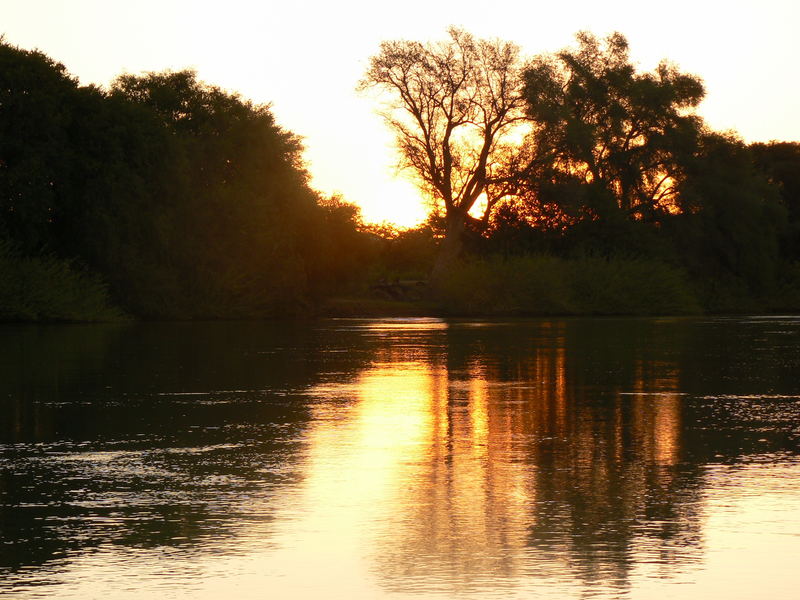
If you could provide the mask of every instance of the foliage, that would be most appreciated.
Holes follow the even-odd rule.
[[[0,206],[0,232],[27,256],[54,255],[70,260],[76,258],[107,279],[115,299],[135,314],[179,318],[263,316],[306,312],[313,296],[332,283],[312,267],[331,255],[334,236],[356,235],[352,221],[337,229],[308,185],[298,138],[277,125],[268,106],[254,105],[216,87],[200,83],[192,71],[122,75],[108,92],[77,85],[61,65],[40,54],[0,44],[2,71],[0,170],[4,206]]]
[[[700,102],[705,92],[699,78],[679,72],[675,66],[663,61],[653,73],[638,73],[630,59],[627,40],[617,32],[603,41],[583,31],[577,35],[578,47],[535,58],[525,70],[523,92],[528,116],[536,125],[527,142],[532,152],[528,183],[528,199],[535,203],[540,217],[549,226],[568,224],[584,219],[608,219],[619,210],[628,218],[652,221],[679,209],[676,184],[683,178],[682,159],[693,152],[701,126],[700,119],[687,111]]]
[[[317,214],[316,196],[307,186],[307,177],[301,166],[301,147],[296,137],[277,126],[268,107],[254,105],[217,88],[200,83],[191,71],[119,77],[110,94],[149,111],[176,141],[167,168],[175,175],[168,179],[182,183],[163,206],[159,249],[168,259],[169,280],[173,281],[171,316],[236,316],[280,314],[303,307],[309,284],[303,239],[311,234]]]
[[[65,67],[38,51],[26,51],[4,43],[0,40],[0,236],[13,238],[24,252],[33,252],[47,247],[51,233],[56,200],[63,182],[69,171],[71,150],[68,132],[71,124],[71,104],[77,92],[77,82],[67,74]]]
[[[638,315],[693,314],[699,312],[699,305],[683,272],[662,262],[642,259],[607,259],[599,258],[565,259],[544,255],[528,255],[508,258],[492,257],[485,260],[462,262],[448,274],[439,292],[438,299],[443,309],[449,314],[530,315]]]
[[[782,241],[783,254],[790,260],[800,260],[800,142],[772,142],[768,144],[756,143],[750,146],[756,165],[766,176],[772,185],[778,189],[781,201],[787,213],[788,222]]]
[[[151,318],[244,318],[318,314],[328,311],[411,314],[430,306],[378,303],[368,296],[376,280],[422,280],[430,273],[441,309],[454,314],[655,314],[696,312],[698,304],[715,311],[800,308],[800,143],[745,144],[733,135],[710,132],[693,112],[704,93],[700,80],[665,62],[651,73],[639,73],[631,62],[626,39],[617,33],[602,41],[587,33],[578,34],[578,47],[534,58],[523,70],[516,45],[479,39],[453,27],[446,43],[385,42],[372,60],[361,87],[380,90],[404,161],[436,204],[427,225],[407,231],[363,224],[358,208],[340,197],[322,198],[309,187],[299,138],[278,125],[271,109],[199,81],[192,70],[120,76],[108,90],[79,85],[63,66],[40,52],[0,44],[0,319],[93,320],[120,318],[109,298],[128,313]],[[464,247],[469,259],[454,263]]]
[[[676,267],[656,260],[638,259],[617,259],[583,258],[572,263],[570,271],[573,293],[577,296],[580,314],[632,314],[636,315],[693,314],[700,312],[700,306],[685,273]]]
[[[313,283],[311,287],[315,296],[363,291],[370,273],[376,269],[376,265],[381,259],[383,238],[372,233],[362,220],[359,206],[344,201],[339,195],[320,201],[321,213],[321,221],[314,227],[315,233],[307,242],[310,247],[309,276]]]
[[[534,257],[494,258],[478,261],[462,261],[450,271],[437,292],[437,299],[447,313],[462,315],[484,314],[495,315],[554,314],[574,314],[577,309],[563,269],[563,260],[547,256]]]
[[[8,241],[0,242],[0,321],[38,320],[43,321],[111,321],[123,319],[123,314],[112,306],[106,285],[101,282],[98,277],[78,269],[73,263],[48,256],[25,258],[16,253]]]
[[[406,279],[425,280],[434,262],[437,249],[437,243],[432,229],[426,225],[422,225],[416,228],[390,232],[382,231],[376,233],[380,242],[380,252],[376,266],[376,276],[385,279]]]
[[[730,290],[743,286],[746,294],[762,296],[770,292],[775,284],[780,264],[779,240],[786,223],[786,211],[780,204],[778,192],[754,166],[751,152],[741,141],[730,135],[708,133],[702,137],[698,151],[687,164],[687,177],[680,187],[681,202],[685,212],[673,217],[665,226],[690,273],[700,281],[732,282],[723,286]]]
[[[769,310],[774,311],[787,311],[796,312],[800,311],[800,261],[784,264],[781,274],[776,292],[772,297],[768,299],[766,305]]]
[[[436,44],[424,44],[413,41],[388,41],[381,44],[380,50],[372,59],[359,89],[376,88],[388,96],[388,107],[384,117],[390,128],[395,132],[403,166],[411,170],[438,211],[443,212],[446,222],[446,234],[434,272],[435,277],[460,253],[462,233],[469,220],[468,213],[481,198],[485,198],[484,217],[476,224],[486,227],[492,207],[508,192],[503,184],[510,152],[508,138],[523,118],[519,93],[519,50],[516,45],[500,41],[478,40],[464,30],[449,28],[449,41]]]

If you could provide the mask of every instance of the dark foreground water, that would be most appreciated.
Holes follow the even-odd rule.
[[[620,319],[481,322],[334,320],[311,325],[234,323],[98,326],[0,327],[0,597],[69,599],[166,598],[206,599],[585,598],[798,598],[797,567],[800,548],[800,318]]]

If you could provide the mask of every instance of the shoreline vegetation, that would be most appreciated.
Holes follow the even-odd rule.
[[[693,111],[704,95],[701,80],[664,61],[653,73],[638,73],[629,59],[626,39],[617,33],[602,41],[587,33],[577,34],[578,47],[523,60],[511,43],[475,39],[464,31],[450,29],[450,40],[433,45],[399,41],[383,43],[359,88],[363,92],[376,88],[399,99],[385,110],[407,167],[434,206],[427,224],[406,231],[362,222],[358,208],[341,197],[324,197],[310,187],[299,138],[278,125],[271,109],[199,81],[192,71],[120,75],[107,89],[81,85],[61,64],[38,51],[18,48],[0,40],[0,322],[103,322],[107,321],[308,318],[324,317],[672,315],[800,312],[800,142],[745,143],[732,133],[712,132]],[[443,80],[454,69],[430,70],[444,55],[469,76],[456,83]],[[396,68],[415,74],[410,90],[394,89]],[[403,106],[403,99],[427,94],[431,105]],[[514,130],[515,146],[502,139],[506,127]],[[496,98],[497,80],[509,86]]]

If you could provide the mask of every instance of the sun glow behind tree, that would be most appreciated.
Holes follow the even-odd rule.
[[[359,87],[361,91],[377,89],[385,99],[384,121],[395,134],[402,166],[412,173],[421,190],[432,202],[434,211],[444,219],[444,239],[433,273],[437,280],[460,252],[463,232],[470,228],[481,232],[488,225],[494,206],[512,191],[509,180],[514,177],[517,148],[506,140],[524,122],[520,50],[516,44],[497,40],[478,39],[462,29],[450,27],[446,41],[426,43],[404,40],[385,41],[372,59]],[[470,218],[480,206],[478,200],[484,198],[482,213],[476,218]]]
[[[480,37],[498,37],[519,43],[527,56],[553,51],[569,44],[575,31],[588,29],[602,36],[615,29],[625,33],[633,50],[632,58],[646,72],[666,55],[685,71],[703,76],[708,93],[700,113],[715,130],[738,129],[746,141],[800,140],[800,121],[795,117],[800,80],[792,77],[794,57],[800,53],[800,39],[792,31],[800,17],[800,4],[790,0],[765,0],[761,3],[673,1],[668,10],[627,0],[599,3],[578,0],[567,7],[511,0],[500,11],[475,0],[432,3],[426,0],[409,0],[402,7],[348,0],[336,3],[256,4],[245,0],[232,0],[228,3],[143,0],[136,3],[109,3],[96,0],[38,0],[4,0],[2,29],[8,41],[26,48],[38,48],[63,62],[84,83],[108,84],[122,72],[134,73],[195,68],[199,79],[238,93],[258,104],[271,103],[279,125],[302,136],[314,186],[327,195],[337,192],[362,206],[368,221],[394,220],[408,224],[425,217],[426,205],[411,183],[396,175],[397,158],[390,138],[369,101],[354,94],[353,87],[365,70],[367,60],[383,39],[438,39],[453,22]]]

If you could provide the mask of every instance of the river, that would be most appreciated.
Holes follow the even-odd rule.
[[[272,599],[697,598],[797,598],[795,563],[800,553],[800,317],[732,317],[728,318],[585,319],[493,321],[420,319],[328,320],[311,323],[171,323],[0,327],[0,596],[23,599],[268,598]]]

